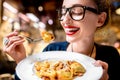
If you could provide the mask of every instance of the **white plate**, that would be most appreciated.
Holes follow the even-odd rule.
[[[85,55],[76,53],[74,52],[58,51],[47,51],[49,52],[44,52],[32,55],[24,59],[20,62],[18,64],[16,68],[16,72],[18,76],[21,80],[42,80],[36,76],[33,69],[34,65],[35,62],[38,61],[44,60],[47,59],[54,59],[58,58],[56,59],[67,60],[75,60],[82,64],[86,70],[85,74],[81,77],[78,77],[73,80],[99,80],[102,75],[103,71],[102,67],[97,67],[92,64],[96,61],[94,59]]]

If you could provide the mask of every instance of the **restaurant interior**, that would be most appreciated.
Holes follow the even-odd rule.
[[[49,43],[54,42],[65,41],[64,31],[63,30],[57,18],[57,14],[56,10],[61,6],[62,2],[62,0],[0,0],[0,80],[14,80],[14,73],[16,65],[16,64],[13,59],[2,51],[4,45],[3,44],[3,38],[9,33],[17,29],[20,33],[20,35],[30,37],[33,39],[38,39],[42,38],[41,35],[41,31],[45,31],[44,30],[53,34],[54,36],[54,40],[50,42],[45,42],[44,40],[40,40],[35,42],[30,42],[26,40],[24,44],[26,49],[27,53],[28,56],[34,54],[41,52]],[[110,22],[107,26],[102,29],[98,30],[95,35],[95,40],[96,42],[101,44],[115,46],[113,45],[117,42],[120,42],[120,0],[109,0],[111,5],[111,18]],[[5,63],[9,63],[11,65],[9,65]],[[10,67],[9,68],[9,69],[6,68]],[[2,65],[4,66],[1,66]]]

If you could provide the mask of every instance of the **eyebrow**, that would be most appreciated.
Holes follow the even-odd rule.
[[[88,10],[93,12],[94,13],[98,14],[98,10],[95,8],[84,5],[80,4],[75,4],[70,7],[67,7],[69,8],[73,7],[77,7],[81,6],[86,8]],[[66,8],[65,6],[66,5],[62,6],[62,8]]]
[[[89,7],[95,9],[95,8],[85,5],[79,4],[74,4],[70,7],[72,7],[83,6]],[[67,8],[67,7],[64,6],[66,5],[63,5],[62,8]],[[70,8],[69,6],[68,9],[69,8]]]

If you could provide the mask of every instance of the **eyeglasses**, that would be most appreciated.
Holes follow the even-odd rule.
[[[90,7],[79,5],[75,5],[75,6],[68,8],[64,8],[64,7],[60,9],[56,10],[58,11],[58,18],[61,22],[63,20],[67,12],[69,12],[70,17],[74,20],[77,21],[79,21],[83,19],[85,15],[85,11],[88,10],[96,14],[98,14],[98,13],[97,9],[92,8]]]

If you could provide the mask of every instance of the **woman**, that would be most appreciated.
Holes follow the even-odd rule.
[[[97,29],[102,27],[106,25],[109,21],[109,5],[107,0],[68,0],[64,0],[63,3],[62,8],[58,10],[59,18],[59,19],[64,30],[66,34],[66,42],[63,42],[53,43],[47,46],[44,50],[44,51],[59,50],[71,51],[75,52],[82,53],[93,58],[97,60],[95,63],[96,67],[97,66],[101,65],[103,67],[104,71],[104,72],[100,80],[116,80],[114,79],[120,80],[120,78],[117,72],[119,73],[120,71],[120,59],[119,54],[116,49],[110,46],[105,46],[99,45],[94,42],[94,35]],[[7,52],[10,56],[14,58],[17,63],[18,63],[27,56],[24,54],[26,54],[25,49],[23,44],[24,40],[22,37],[18,36],[18,35],[17,31],[15,31],[6,36],[9,40],[8,44],[4,47],[4,52]]]

